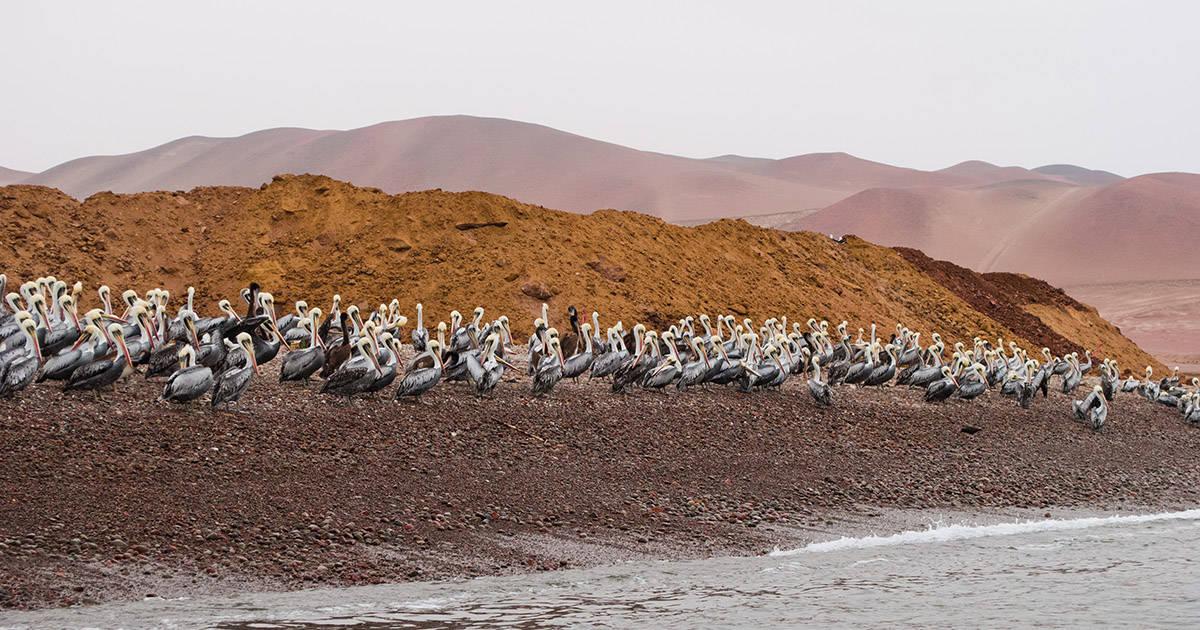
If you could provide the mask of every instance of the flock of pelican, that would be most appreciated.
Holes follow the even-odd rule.
[[[298,300],[293,311],[278,317],[273,296],[254,283],[241,291],[244,314],[222,299],[216,316],[200,318],[195,309],[195,290],[189,287],[185,302],[170,316],[168,290],[124,291],[117,306],[107,285],[97,289],[99,306],[79,315],[83,284],[70,285],[51,276],[22,284],[0,304],[0,398],[11,397],[36,382],[60,381],[67,390],[106,390],[136,372],[165,381],[160,400],[185,405],[208,395],[212,408],[236,404],[266,363],[278,358],[280,382],[321,381],[319,392],[343,398],[379,392],[395,384],[392,397],[416,399],[442,382],[463,382],[479,396],[487,396],[497,387],[515,355],[524,354],[533,395],[548,395],[562,379],[610,378],[612,392],[727,386],[745,392],[778,388],[791,378],[803,379],[816,405],[832,406],[837,385],[923,388],[925,401],[972,400],[994,389],[1028,409],[1039,390],[1047,398],[1054,377],[1062,393],[1075,393],[1094,364],[1090,352],[1055,357],[1047,347],[1032,356],[1012,341],[977,339],[948,348],[936,332],[924,346],[920,334],[900,325],[883,342],[874,324],[852,336],[845,321],[831,328],[827,321],[788,322],[786,316],[756,323],[730,315],[686,317],[659,332],[639,323],[627,329],[621,321],[602,330],[598,312],[582,323],[575,307],[569,308],[563,333],[553,326],[545,303],[522,353],[514,341],[507,316],[488,321],[478,306],[468,321],[456,310],[431,330],[426,328],[422,304],[416,304],[416,322],[408,334],[415,355],[400,368],[404,347],[402,329],[409,324],[397,299],[367,311],[334,297],[327,317],[322,309]],[[1200,379],[1184,386],[1177,372],[1156,382],[1149,366],[1141,379],[1121,376],[1115,360],[1101,361],[1099,382],[1072,405],[1073,417],[1098,431],[1106,424],[1110,402],[1120,393],[1132,393],[1177,409],[1189,424],[1200,425]],[[9,280],[0,273],[0,296]]]

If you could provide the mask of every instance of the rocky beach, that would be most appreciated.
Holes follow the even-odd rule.
[[[816,408],[801,381],[792,378],[780,391],[745,395],[723,388],[614,395],[600,382],[562,383],[547,399],[530,398],[526,376],[510,370],[493,398],[477,400],[464,385],[444,384],[416,404],[381,398],[344,402],[317,394],[314,386],[280,385],[270,364],[233,413],[154,402],[161,384],[136,376],[109,394],[66,394],[44,383],[0,404],[0,607],[39,608],[158,597],[461,578],[591,566],[633,559],[754,555],[850,531],[887,531],[904,525],[901,515],[928,508],[983,515],[1004,512],[1040,517],[1063,508],[1111,511],[1187,508],[1200,504],[1200,432],[1185,426],[1175,411],[1131,394],[1117,396],[1104,431],[1098,434],[1071,420],[1069,397],[1055,392],[1026,411],[992,391],[977,401],[926,405],[919,390],[838,387],[833,409]]]

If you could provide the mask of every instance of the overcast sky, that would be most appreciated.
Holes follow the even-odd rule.
[[[1029,166],[1065,161],[1128,175],[1161,170],[1200,170],[1200,3],[1064,1],[738,2],[303,2],[4,2],[1,6],[0,166],[37,171],[75,157],[136,151],[186,135],[236,135],[277,125],[341,129],[425,115],[462,113],[519,119],[643,149],[700,157],[728,153],[772,157],[819,151],[846,151],[866,158],[921,168],[941,168],[969,158]]]

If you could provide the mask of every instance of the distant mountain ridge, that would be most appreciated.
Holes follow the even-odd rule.
[[[844,153],[814,153],[776,159],[732,155],[697,159],[639,150],[525,122],[468,116],[437,116],[387,122],[351,130],[268,129],[228,138],[189,136],[131,154],[83,157],[12,181],[56,187],[80,199],[99,191],[129,192],[188,189],[208,185],[260,185],[279,173],[320,173],[393,193],[438,188],[454,191],[479,190],[501,194],[529,202],[583,213],[607,207],[634,210],[679,222],[694,222],[718,218],[817,210],[874,187],[971,186],[1023,178],[1075,183],[1103,172],[1063,164],[1030,169],[970,161],[935,172],[873,162]]]
[[[0,185],[5,185],[18,183],[32,176],[33,173],[0,167]]]

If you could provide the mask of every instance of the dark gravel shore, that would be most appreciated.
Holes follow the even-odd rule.
[[[0,607],[26,608],[205,593],[434,579],[552,569],[648,557],[672,558],[761,553],[777,545],[794,546],[833,526],[836,515],[855,514],[868,519],[884,508],[1082,507],[1091,509],[1172,508],[1200,505],[1200,432],[1186,427],[1175,411],[1127,394],[1113,403],[1107,428],[1100,435],[1070,420],[1069,399],[1057,393],[1026,411],[993,391],[976,401],[927,406],[917,390],[836,388],[834,409],[817,409],[800,380],[790,381],[782,391],[745,395],[726,389],[613,396],[604,383],[562,384],[547,399],[530,399],[524,375],[509,375],[492,399],[476,400],[465,386],[444,383],[418,405],[386,399],[339,402],[300,387],[279,385],[270,365],[234,413],[154,403],[161,385],[136,378],[100,398],[38,385],[0,407]]]

